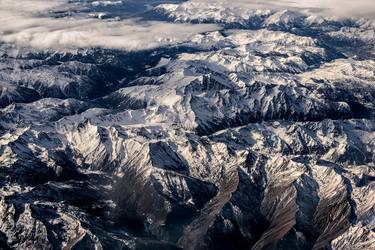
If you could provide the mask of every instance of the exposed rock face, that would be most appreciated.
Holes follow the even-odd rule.
[[[215,9],[204,4],[189,3],[160,5],[149,13],[180,22],[221,23],[223,31],[197,35],[190,42],[174,47],[131,53],[109,50],[90,50],[61,53],[9,48],[6,44],[0,47],[0,247],[6,249],[334,249],[375,249],[375,86],[374,23],[363,20],[339,20],[319,18],[294,11]]]

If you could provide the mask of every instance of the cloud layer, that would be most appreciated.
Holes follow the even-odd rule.
[[[289,1],[285,0],[281,0],[280,3],[284,5],[288,6],[303,8],[320,8],[328,14],[332,14],[332,15],[352,17],[352,16],[359,17],[363,16],[370,17],[375,13],[375,0],[301,0]]]
[[[176,24],[161,22],[142,22],[132,19],[120,21],[118,20],[103,20],[91,18],[83,18],[78,16],[72,17],[58,18],[46,17],[49,10],[56,9],[67,8],[65,1],[59,0],[20,0],[16,1],[10,0],[0,0],[0,41],[6,43],[15,44],[43,49],[49,48],[58,49],[101,47],[131,50],[137,50],[153,48],[160,46],[178,43],[187,40],[194,34],[220,29],[215,25],[204,25]]]
[[[61,18],[50,17],[51,11],[68,10],[72,5],[80,7],[81,1],[53,0],[0,0],[0,42],[45,49],[47,48],[58,49],[102,47],[130,50],[148,49],[166,45],[173,44],[188,40],[194,34],[220,29],[214,25],[208,25],[176,24],[164,22],[143,22],[133,19],[123,20],[90,18],[75,12],[71,15]],[[257,8],[282,8],[317,9],[323,14],[342,16],[368,16],[375,15],[375,0],[369,0],[261,0],[189,0],[195,2],[201,2],[207,4],[218,4],[230,7]],[[93,5],[98,6],[103,4],[107,5],[116,4],[126,4],[126,1],[95,1]]]
[[[230,7],[257,8],[283,9],[292,8],[308,10],[310,9],[315,11],[319,10],[321,14],[328,15],[343,17],[373,17],[375,14],[375,0],[234,0],[190,0],[190,2],[199,2],[213,4],[218,4]]]

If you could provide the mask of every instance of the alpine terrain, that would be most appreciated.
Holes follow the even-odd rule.
[[[9,0],[0,0],[0,43],[0,249],[182,249],[193,250],[216,249],[300,249],[375,250],[375,20],[369,16],[330,15],[318,8],[276,6],[269,1],[261,6],[221,1],[156,1],[108,1],[22,0],[20,6]],[[46,3],[55,4],[44,9]]]

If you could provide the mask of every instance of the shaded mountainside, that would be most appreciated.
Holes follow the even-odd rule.
[[[292,11],[222,9],[189,3],[167,4],[148,10],[147,18],[155,17],[176,22],[219,23],[224,30],[196,35],[189,42],[149,51],[129,52],[102,49],[72,50],[64,52],[40,51],[1,44],[0,52],[0,249],[334,249],[375,249],[375,119],[375,58],[374,54],[375,24],[369,20],[327,19]]]

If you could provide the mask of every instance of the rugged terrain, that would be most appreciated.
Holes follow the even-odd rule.
[[[154,4],[141,13],[144,19],[183,23],[213,23],[221,26],[220,30],[196,35],[189,41],[154,49],[130,52],[111,49],[41,50],[2,43],[0,49],[0,249],[361,249],[375,249],[375,22],[368,19],[330,18],[295,10],[247,9],[188,2],[180,4]]]

